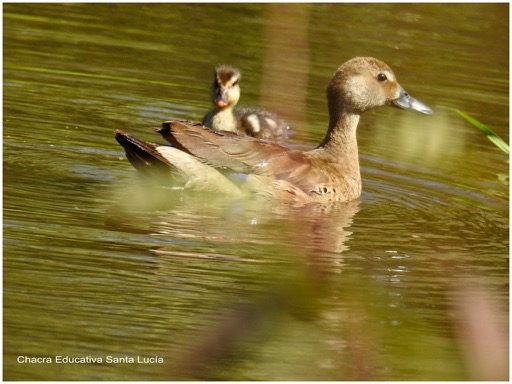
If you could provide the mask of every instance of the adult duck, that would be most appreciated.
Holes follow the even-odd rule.
[[[232,66],[222,64],[216,67],[214,73],[214,79],[211,87],[210,94],[213,107],[204,117],[202,124],[215,130],[235,132],[239,134],[244,134],[258,138],[270,140],[282,140],[289,136],[291,131],[287,123],[286,123],[274,114],[264,110],[260,109],[245,107],[241,107],[237,105],[241,95],[240,85],[241,77],[241,72],[236,68]]]
[[[341,65],[335,73],[327,88],[329,124],[325,138],[315,149],[305,152],[288,148],[274,142],[213,130],[191,122],[177,121],[164,122],[162,128],[157,130],[172,146],[151,144],[140,140],[120,130],[116,131],[116,139],[125,148],[128,159],[136,168],[145,173],[156,170],[183,182],[186,187],[228,193],[241,194],[247,191],[271,196],[282,200],[303,203],[337,201],[348,201],[358,198],[361,193],[361,181],[356,134],[359,118],[365,111],[382,106],[389,105],[426,114],[433,114],[431,109],[411,96],[399,85],[393,72],[383,61],[369,57],[357,57]],[[229,177],[229,173],[242,173],[247,175],[241,188]]]

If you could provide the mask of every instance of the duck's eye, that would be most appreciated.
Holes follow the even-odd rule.
[[[379,73],[377,77],[378,81],[383,82],[387,80],[387,76],[383,73]]]
[[[234,86],[238,85],[239,81],[240,80],[235,80],[232,82],[232,86]]]

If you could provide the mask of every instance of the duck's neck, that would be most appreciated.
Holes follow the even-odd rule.
[[[324,139],[318,148],[333,155],[344,157],[352,157],[356,159],[358,158],[358,152],[356,132],[360,116],[359,114],[351,113],[339,108],[330,108],[329,114],[330,118],[328,131]]]
[[[356,133],[357,126],[360,115],[355,113],[350,113],[342,109],[336,108],[330,108],[330,119],[328,131],[323,141],[314,151],[314,156],[322,160],[329,168],[332,175],[339,177],[338,181],[339,183],[338,190],[346,189],[351,196],[358,197],[361,190],[361,180]]]

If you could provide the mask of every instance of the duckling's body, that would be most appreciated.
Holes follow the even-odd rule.
[[[290,129],[288,125],[274,114],[264,110],[237,106],[240,96],[240,87],[241,73],[237,68],[226,65],[220,65],[215,68],[213,85],[211,87],[211,98],[213,107],[204,117],[202,125],[220,131],[228,131],[269,140],[278,140],[286,138],[290,133]]]
[[[326,136],[319,146],[311,151],[303,152],[282,146],[277,143],[210,129],[189,122],[175,121],[165,122],[159,132],[172,146],[149,145],[121,131],[116,131],[116,139],[125,147],[128,157],[134,166],[140,170],[151,166],[151,161],[158,163],[159,169],[168,169],[195,183],[201,174],[179,166],[176,157],[187,157],[189,165],[195,163],[208,177],[208,182],[223,184],[227,179],[220,171],[248,174],[244,188],[254,193],[265,194],[282,200],[302,203],[336,201],[348,201],[358,198],[361,193],[361,183],[356,132],[360,115],[370,109],[389,104],[431,115],[431,109],[409,96],[397,82],[391,69],[383,62],[373,58],[355,58],[340,66],[334,75],[327,89],[327,94],[330,120]]]

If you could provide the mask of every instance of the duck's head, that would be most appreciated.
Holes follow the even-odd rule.
[[[211,98],[214,105],[219,108],[222,109],[236,105],[240,97],[240,88],[239,84],[241,77],[240,71],[236,68],[226,65],[220,65],[215,68],[214,79],[211,89]]]
[[[377,59],[369,57],[357,57],[346,62],[339,67],[329,85],[327,89],[327,94],[329,106],[329,110],[332,112],[343,110],[350,113],[360,114],[370,109],[386,105],[392,105],[400,108],[412,110],[426,114],[433,114],[432,110],[421,102],[411,97],[398,83],[394,74],[387,64]]]

